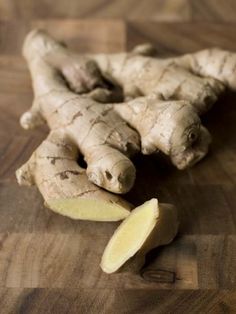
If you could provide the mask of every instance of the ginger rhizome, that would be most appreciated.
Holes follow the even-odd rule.
[[[123,272],[126,271],[137,273],[140,271],[145,262],[145,255],[153,248],[170,243],[176,235],[179,226],[177,211],[175,207],[169,204],[158,204],[157,199],[151,199],[133,210],[129,216],[125,219],[115,231],[108,243],[102,256],[101,265],[102,270],[107,273],[112,273],[119,270]]]
[[[212,49],[169,59],[160,59],[152,57],[153,49],[150,45],[138,46],[130,53],[108,54],[91,54],[83,55],[74,53],[41,30],[33,30],[27,37],[24,43],[23,54],[28,64],[32,78],[35,97],[31,109],[21,116],[21,125],[27,130],[46,122],[51,130],[49,137],[39,150],[42,151],[51,137],[58,138],[58,143],[68,141],[76,149],[76,154],[71,157],[75,166],[78,152],[82,154],[87,164],[86,173],[88,180],[93,184],[115,193],[125,193],[132,188],[135,178],[135,168],[130,158],[141,150],[145,154],[150,154],[159,150],[166,154],[179,169],[183,169],[194,164],[206,155],[211,138],[209,132],[201,123],[199,116],[208,110],[226,86],[232,89],[236,88],[235,78],[233,74],[236,62],[234,54],[216,49]],[[18,179],[20,183],[25,182],[24,176],[30,178],[29,182],[34,183],[41,187],[34,166],[39,164],[38,151],[30,159],[27,175],[25,171],[18,171]],[[57,191],[56,199],[73,198],[76,193],[65,195],[66,181],[61,184],[57,180]],[[60,158],[55,158],[55,165],[59,167],[56,178],[60,178],[59,173],[67,171],[64,160],[59,166]],[[44,192],[40,189],[48,205],[55,206]],[[118,100],[123,89],[124,102],[111,103]],[[50,180],[45,180],[53,187],[45,189],[52,191],[54,187]],[[75,189],[80,196],[79,184]],[[46,163],[39,167],[47,169]]]
[[[210,77],[203,78],[193,74],[190,59],[195,55],[189,55],[178,58],[163,60],[148,56],[151,50],[150,46],[138,46],[131,53],[87,55],[76,54],[42,31],[35,30],[28,35],[24,44],[23,53],[28,63],[32,78],[35,98],[31,109],[22,116],[21,121],[22,126],[27,129],[37,126],[45,120],[52,130],[61,129],[72,141],[83,155],[87,165],[86,173],[91,182],[107,190],[117,193],[124,193],[130,190],[135,180],[135,167],[129,158],[141,150],[145,154],[161,151],[170,157],[172,161],[179,169],[183,169],[194,164],[206,155],[211,138],[209,133],[201,123],[199,115],[206,111],[224,89],[224,84],[217,79]],[[117,86],[122,87],[126,101],[120,103],[108,103],[119,99],[117,89],[110,86]]]
[[[207,154],[211,138],[209,132],[201,123],[199,116],[208,111],[226,87],[236,90],[236,81],[234,73],[236,61],[235,54],[217,49],[210,49],[174,58],[162,59],[151,56],[154,50],[151,45],[141,45],[134,48],[132,52],[112,54],[77,54],[57,43],[57,51],[53,52],[52,48],[47,55],[47,61],[62,73],[71,89],[79,93],[89,92],[94,99],[104,102],[109,102],[112,97],[111,93],[104,88],[109,82],[116,86],[120,86],[123,90],[125,101],[121,104],[113,106],[114,110],[132,127],[139,133],[142,153],[150,154],[156,151],[161,151],[170,157],[174,165],[180,169],[184,169],[195,164]],[[52,43],[53,39],[46,34],[41,33],[45,41]]]

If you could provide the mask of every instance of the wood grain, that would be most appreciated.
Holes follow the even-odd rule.
[[[55,313],[60,314],[65,313],[69,313],[73,314],[82,313],[90,314],[99,313],[103,314],[108,313],[112,313],[116,314],[123,313],[131,314],[135,313],[156,314],[176,313],[177,314],[187,313],[196,314],[212,314],[233,313],[236,305],[236,292],[205,290],[199,291],[194,290],[184,291],[150,290],[144,294],[143,290],[129,289],[130,290],[99,289],[95,294],[93,289],[31,289],[9,288],[7,289],[0,289],[0,304],[2,308],[6,309],[5,313],[14,313],[17,307],[18,313],[31,314],[41,313],[48,314]]]
[[[236,2],[233,0],[228,0],[224,1],[220,0],[143,0],[136,1],[132,0],[96,0],[78,1],[70,0],[66,1],[60,0],[56,2],[44,0],[39,1],[35,0],[1,0],[0,5],[0,19],[8,19],[51,18],[122,18],[128,20],[133,20],[142,19],[155,21],[182,22],[202,21],[215,22],[236,22]]]
[[[190,10],[191,14],[191,21],[198,21],[219,22],[235,22],[236,20],[236,2],[233,0],[222,1],[220,0],[189,0],[189,4],[191,8]]]
[[[133,160],[138,170],[135,187],[124,197],[137,205],[152,197],[158,197],[160,201],[172,202],[180,209],[181,223],[179,235],[171,245],[151,251],[147,258],[145,271],[158,270],[159,282],[149,282],[148,278],[120,272],[111,276],[103,273],[98,266],[104,247],[119,223],[100,223],[71,220],[53,213],[44,207],[42,198],[36,188],[18,187],[14,175],[16,169],[27,160],[46,135],[47,128],[43,127],[31,132],[22,131],[19,125],[19,115],[29,107],[33,99],[30,77],[24,61],[20,54],[23,37],[34,26],[46,29],[78,51],[100,51],[109,52],[120,51],[145,41],[153,41],[161,56],[184,53],[215,45],[236,51],[235,24],[180,22],[180,14],[187,16],[183,9],[184,1],[177,1],[172,8],[178,23],[160,23],[145,19],[134,21],[91,19],[87,20],[65,19],[45,19],[13,20],[8,18],[25,16],[41,18],[42,12],[47,16],[61,17],[70,11],[72,15],[81,14],[99,17],[109,13],[128,11],[131,2],[113,2],[106,5],[101,3],[92,15],[91,2],[59,2],[52,15],[51,3],[45,1],[37,2],[25,0],[21,2],[0,1],[0,15],[4,13],[5,20],[0,22],[0,158],[1,162],[0,175],[0,308],[3,313],[117,313],[192,313],[236,313],[236,168],[236,125],[235,94],[226,93],[203,120],[213,136],[211,151],[203,161],[191,169],[184,171],[177,171],[163,155],[149,156],[138,156]],[[149,15],[148,10],[152,8],[149,20],[156,14],[150,4],[144,9],[146,2],[139,2],[132,12],[133,17]],[[208,1],[208,9],[203,19],[221,18],[218,1]],[[201,19],[203,1],[196,3],[185,1],[189,7],[195,5],[195,20]],[[164,12],[171,15],[171,5],[162,1],[162,17],[166,18]],[[79,13],[74,9],[80,6],[88,7]],[[221,11],[227,13],[229,2]]]
[[[137,44],[145,42],[152,42],[157,48],[158,55],[166,57],[168,55],[176,55],[186,53],[185,51],[192,52],[209,47],[223,47],[221,48],[235,51],[235,46],[234,42],[235,36],[234,26],[232,24],[210,23],[199,22],[195,23],[186,22],[184,23],[158,23],[151,21],[145,21],[139,20],[137,21],[128,21],[127,34],[127,48],[130,49]]]
[[[15,20],[0,21],[0,53],[8,56],[16,54],[18,56],[21,52],[23,39],[31,29],[36,28],[44,29],[51,33],[54,37],[62,38],[71,48],[81,52],[115,52],[124,50],[126,41],[125,32],[125,23],[121,20],[104,20],[100,19],[76,20],[48,20],[24,20],[23,21]],[[25,67],[25,64],[19,65]]]
[[[159,282],[152,282],[134,274],[121,271],[111,276],[101,272],[99,265],[103,249],[111,235],[111,228],[105,232],[98,232],[100,228],[95,228],[94,224],[89,224],[86,229],[81,223],[82,227],[74,233],[1,233],[0,238],[1,247],[0,260],[0,287],[6,287],[33,288],[37,287],[44,288],[50,287],[55,288],[86,288],[103,289],[107,288],[116,289],[173,289],[236,289],[236,274],[234,270],[236,255],[236,236],[202,236],[198,235],[181,237],[164,249],[156,249],[148,255],[146,270],[156,269],[160,272]],[[166,274],[174,274],[172,281]],[[91,245],[95,237],[97,245]]]
[[[58,1],[56,6],[53,1],[42,0],[40,2],[36,0],[30,1],[25,0],[21,1],[13,0],[2,0],[0,6],[1,18],[40,18],[82,18],[86,17],[101,18],[136,18],[178,20],[186,20],[190,15],[190,11],[189,13],[190,6],[187,0],[174,0],[176,1],[169,0],[165,1],[159,0],[144,0],[138,1],[128,0],[116,0],[108,1],[100,0],[76,1],[70,0],[66,2],[64,1]]]

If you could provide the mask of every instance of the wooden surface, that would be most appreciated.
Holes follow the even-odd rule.
[[[134,161],[138,170],[136,184],[126,198],[137,205],[152,197],[158,197],[160,201],[173,202],[181,211],[181,223],[179,236],[170,246],[151,251],[148,257],[147,268],[160,270],[161,283],[149,282],[140,277],[124,274],[107,275],[101,272],[99,264],[103,249],[118,223],[100,223],[73,221],[55,214],[44,207],[41,196],[35,188],[20,188],[15,181],[14,172],[30,155],[47,133],[47,127],[31,132],[22,131],[18,121],[20,114],[30,106],[32,101],[32,92],[29,74],[20,53],[23,38],[30,29],[36,26],[47,29],[54,35],[64,40],[73,48],[80,51],[98,51],[111,52],[124,50],[144,41],[154,42],[160,55],[178,54],[216,45],[236,52],[236,12],[231,9],[236,6],[234,1],[228,1],[222,8],[219,1],[174,1],[140,1],[138,5],[131,1],[114,1],[105,5],[103,1],[98,1],[97,6],[91,1],[61,1],[53,8],[49,1],[26,1],[0,0],[0,156],[1,160],[0,179],[0,313],[143,313],[236,313],[236,107],[236,95],[226,93],[203,120],[213,136],[211,152],[201,163],[186,171],[177,171],[163,156],[137,157]],[[113,18],[127,15],[130,7],[134,8],[128,21]],[[62,19],[66,17],[90,17],[90,19]],[[43,12],[52,19],[41,19]],[[160,22],[162,18],[173,23]],[[34,17],[29,20],[20,20],[26,17]],[[233,23],[221,23],[227,19]],[[203,10],[207,3],[208,10]]]
[[[44,18],[120,18],[128,20],[137,20],[135,19],[162,21],[180,21],[185,22],[189,21],[194,22],[198,21],[221,22],[235,22],[236,16],[236,4],[235,0],[150,0],[92,0],[81,1],[69,0],[65,1],[61,0],[54,1],[44,0],[0,0],[0,19]]]

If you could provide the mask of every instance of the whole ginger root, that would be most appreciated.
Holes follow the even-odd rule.
[[[194,164],[206,155],[211,139],[209,132],[201,123],[199,116],[209,108],[223,90],[227,82],[222,77],[222,82],[212,77],[200,77],[194,74],[190,67],[192,58],[198,58],[202,61],[202,53],[164,60],[146,56],[151,51],[150,47],[140,46],[129,53],[88,55],[77,55],[42,31],[34,30],[27,37],[24,44],[23,53],[28,63],[32,77],[35,99],[31,109],[22,116],[21,121],[22,126],[27,129],[35,127],[45,120],[52,130],[62,129],[78,148],[83,155],[88,166],[86,172],[90,181],[99,186],[114,193],[125,193],[132,188],[135,178],[135,167],[129,158],[140,151],[145,154],[161,151],[170,157],[172,161],[179,169],[183,169]],[[118,96],[108,87],[112,85],[122,86],[126,100],[121,103],[110,103]],[[195,68],[199,71],[200,65]]]

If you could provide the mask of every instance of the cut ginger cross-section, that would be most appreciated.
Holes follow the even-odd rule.
[[[179,223],[176,208],[170,204],[158,204],[157,199],[151,199],[133,210],[129,216],[121,223],[114,233],[106,247],[101,260],[101,267],[104,272],[109,273],[115,272],[122,267],[125,271],[125,268],[135,271],[139,271],[145,262],[145,254],[152,249],[152,248],[170,243],[174,238],[177,233]]]

